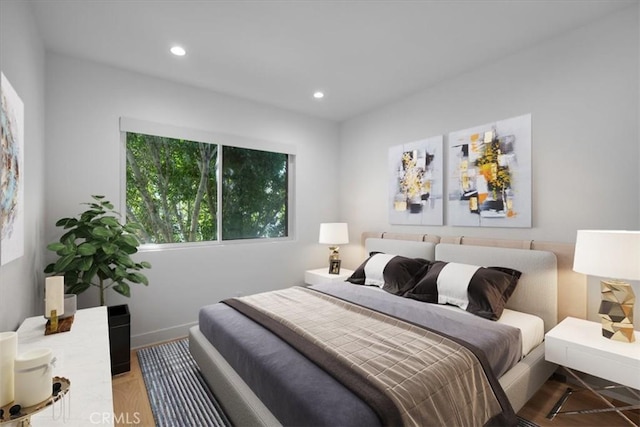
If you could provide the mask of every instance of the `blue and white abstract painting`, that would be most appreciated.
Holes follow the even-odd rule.
[[[0,116],[0,130],[1,134],[0,147],[0,265],[6,264],[23,256],[24,250],[24,170],[23,166],[24,140],[24,104],[3,73],[0,73],[0,99],[1,103]]]

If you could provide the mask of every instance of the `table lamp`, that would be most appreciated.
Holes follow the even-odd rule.
[[[578,230],[577,235],[573,269],[577,272],[595,276],[606,277],[615,279],[601,281],[601,294],[602,300],[599,311],[602,322],[602,335],[607,338],[628,343],[635,341],[633,322],[633,307],[635,300],[635,296],[630,284],[621,280],[640,280],[640,231],[604,230]]]
[[[321,223],[319,235],[319,244],[329,244],[330,255],[329,258],[330,266],[329,273],[334,274],[339,274],[340,267],[339,250],[339,245],[349,243],[348,227],[346,223]]]

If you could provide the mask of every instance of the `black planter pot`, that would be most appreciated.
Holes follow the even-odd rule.
[[[108,311],[109,337],[110,343],[111,369],[112,375],[115,375],[130,371],[130,316],[128,304],[112,306],[107,307]]]

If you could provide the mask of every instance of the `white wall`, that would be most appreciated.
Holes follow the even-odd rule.
[[[130,300],[111,292],[108,304],[128,303],[132,314],[132,346],[141,345],[186,334],[186,326],[196,321],[198,310],[202,305],[240,294],[245,294],[302,283],[304,270],[324,265],[326,249],[316,244],[320,222],[338,220],[337,174],[338,126],[332,122],[312,118],[275,108],[52,53],[48,53],[46,59],[47,118],[46,217],[46,234],[48,241],[55,241],[61,233],[54,225],[57,219],[84,211],[80,203],[88,201],[91,194],[105,194],[119,209],[120,191],[120,139],[118,119],[122,116],[196,129],[232,134],[297,146],[296,203],[297,239],[290,242],[222,245],[206,247],[195,247],[140,253],[137,259],[150,261],[154,267],[147,274],[151,286],[133,286]],[[84,293],[79,301],[84,305],[97,305],[97,294]]]
[[[25,317],[31,316],[42,310],[43,287],[42,260],[44,248],[44,164],[44,110],[45,106],[44,71],[44,48],[37,31],[28,5],[26,1],[1,0],[0,5],[0,68],[24,103],[25,113],[24,144],[24,215],[25,225],[24,256],[0,267],[0,331],[15,330]]]
[[[58,238],[55,219],[80,212],[90,194],[104,193],[116,203],[119,199],[119,152],[118,117],[124,116],[298,145],[297,206],[298,240],[290,243],[238,245],[144,253],[139,256],[153,263],[150,288],[136,287],[130,300],[112,294],[110,304],[129,302],[133,315],[134,346],[184,333],[184,325],[195,321],[199,306],[233,295],[284,286],[301,281],[303,269],[324,265],[326,250],[315,243],[319,222],[345,219],[350,225],[352,241],[357,241],[361,231],[372,230],[524,238],[573,242],[577,228],[640,228],[640,144],[638,136],[640,8],[628,10],[492,64],[479,64],[477,69],[340,125],[340,135],[335,124],[270,107],[50,53],[44,70],[44,51],[26,2],[6,0],[0,2],[0,66],[25,102],[26,239],[24,257],[0,268],[0,330],[14,329],[23,318],[41,312],[43,255],[45,244]],[[464,128],[529,112],[533,114],[533,229],[483,229],[452,227],[417,227],[389,226],[387,219],[387,147]],[[345,266],[354,268],[361,254],[356,243],[342,248]],[[82,295],[81,304],[94,305],[96,295]],[[46,82],[46,147],[45,142],[44,78]]]
[[[476,236],[570,242],[575,242],[576,230],[581,228],[640,229],[639,166],[639,63],[638,4],[626,10],[496,62],[478,65],[475,69],[404,99],[343,123],[341,127],[340,208],[343,217],[352,227],[352,236],[365,230]],[[443,226],[390,226],[387,216],[387,151],[388,147],[440,134],[445,134],[445,147],[449,132],[520,115],[532,112],[533,200],[533,226],[529,229],[505,229]],[[350,246],[346,265],[356,265],[361,252]]]

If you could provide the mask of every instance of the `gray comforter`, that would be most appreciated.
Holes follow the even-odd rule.
[[[279,420],[286,425],[379,425],[378,417],[368,406],[341,384],[281,340],[225,304],[215,304],[203,308],[200,313],[200,329]],[[397,297],[383,292],[349,284],[340,283],[314,286],[316,290],[416,323],[433,330],[440,330],[451,337],[467,341],[484,351],[496,375],[500,376],[520,359],[520,335],[518,330],[464,313],[455,312],[433,305]]]

